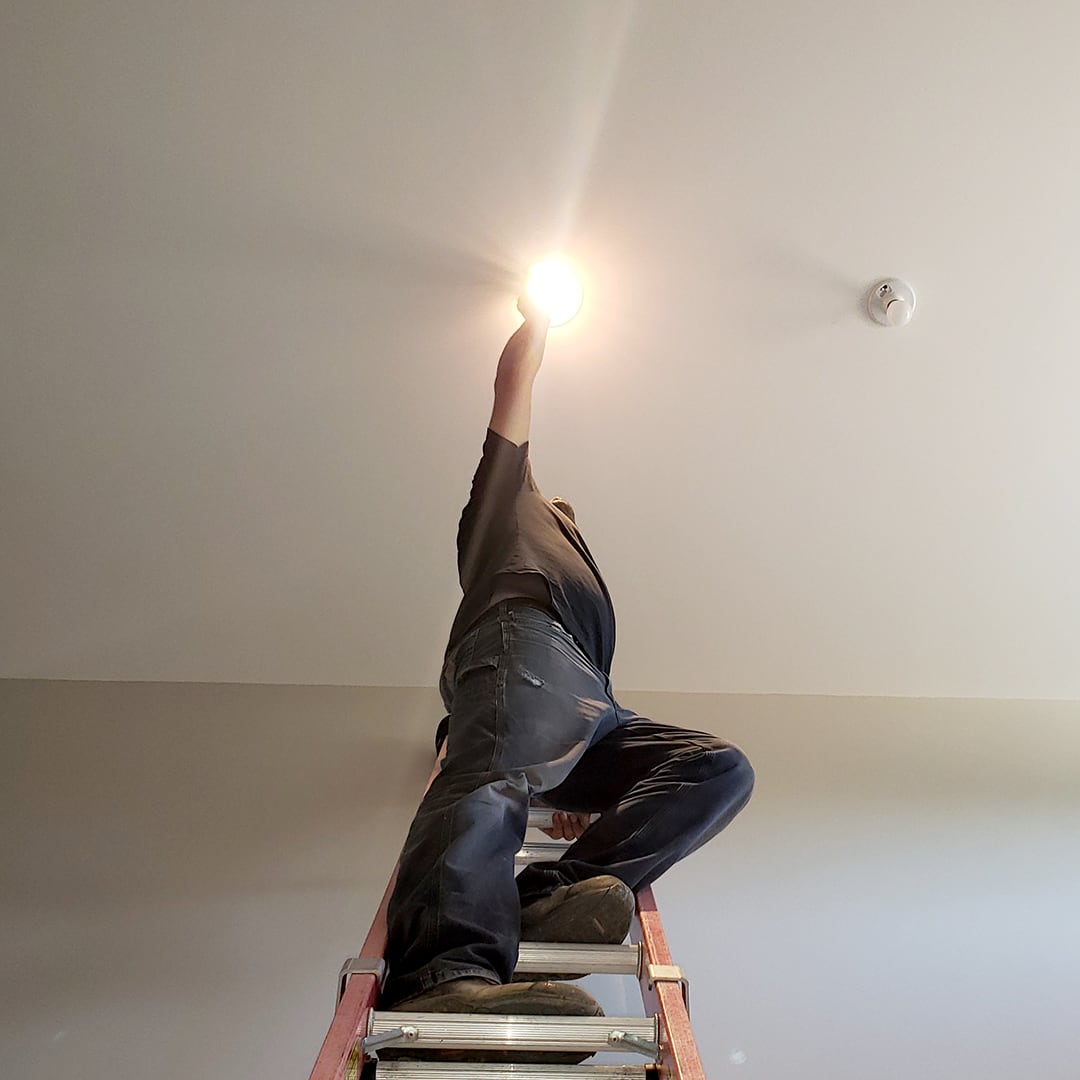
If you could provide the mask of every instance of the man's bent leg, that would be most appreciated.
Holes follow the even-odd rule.
[[[539,863],[525,868],[516,880],[523,905],[550,894],[555,888],[605,874],[613,875],[635,890],[650,884],[671,866],[721,831],[749,801],[753,785],[753,771],[746,756],[736,747],[706,733],[684,730],[631,714],[620,727],[592,745],[563,783],[546,794],[545,799],[567,811],[601,813],[558,862]]]

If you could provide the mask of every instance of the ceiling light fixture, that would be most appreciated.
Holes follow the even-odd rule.
[[[529,298],[543,311],[549,315],[551,326],[560,326],[570,321],[579,312],[583,298],[583,289],[579,278],[563,260],[551,259],[536,264],[531,269],[526,288]]]

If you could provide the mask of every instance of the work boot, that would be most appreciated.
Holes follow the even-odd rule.
[[[562,886],[549,895],[523,907],[521,941],[593,944],[621,944],[627,935],[635,908],[635,894],[619,879],[610,875],[600,875],[572,885]],[[583,977],[588,971],[576,972],[514,975],[514,979],[566,980]]]
[[[599,875],[571,885],[559,887],[550,894],[523,907],[521,913],[521,940],[539,942],[563,942],[593,944],[620,944],[627,935],[635,908],[634,892],[615,876]]]
[[[580,988],[540,981],[504,985],[494,984],[480,978],[466,977],[444,983],[393,1006],[390,1011],[470,1014],[479,1015],[570,1016],[603,1016],[603,1011],[598,1002]],[[573,1051],[553,1052],[473,1049],[469,1050],[429,1050],[389,1047],[378,1052],[381,1059],[457,1061],[464,1062],[517,1062],[547,1064],[578,1064],[591,1056],[591,1052]]]

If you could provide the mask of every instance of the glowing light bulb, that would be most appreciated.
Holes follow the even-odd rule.
[[[580,280],[565,262],[553,259],[538,263],[531,270],[527,285],[527,293],[531,300],[548,315],[552,326],[560,326],[570,321],[579,311],[582,303],[583,291]]]

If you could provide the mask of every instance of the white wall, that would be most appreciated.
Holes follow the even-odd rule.
[[[434,691],[401,689],[0,681],[0,855],[1,1075],[33,1080],[69,1075],[92,1080],[153,1075],[158,1080],[230,1076],[274,1080],[306,1076],[330,1017],[334,977],[342,958],[361,943],[428,771],[430,730],[441,714]],[[728,832],[662,880],[657,891],[675,956],[692,977],[696,1026],[709,1075],[761,1080],[1076,1078],[1080,1047],[1074,1018],[1080,995],[1080,874],[1075,855],[1080,813],[1080,704],[646,694],[637,692],[623,702],[658,718],[724,733],[748,750],[759,772],[756,797]]]

